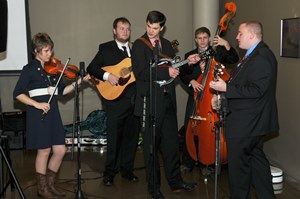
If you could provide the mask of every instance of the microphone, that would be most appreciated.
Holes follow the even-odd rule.
[[[85,73],[85,62],[80,62],[79,65],[80,66],[79,69],[80,67],[79,73],[80,77],[83,77]]]

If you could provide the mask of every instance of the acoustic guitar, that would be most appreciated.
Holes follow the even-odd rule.
[[[93,80],[101,96],[107,100],[114,100],[118,98],[124,91],[128,85],[136,81],[132,69],[131,58],[126,58],[122,60],[122,61],[115,65],[102,67],[103,70],[112,74],[118,77],[119,77],[119,81],[117,85],[112,86],[109,82],[110,81],[102,81],[95,78],[92,78],[95,80]],[[178,40],[173,40],[171,43],[173,49],[176,49],[179,44]]]
[[[102,97],[106,99],[107,100],[113,100],[117,98],[121,95],[128,85],[134,82],[135,80],[134,74],[133,74],[131,62],[131,58],[126,58],[122,60],[122,61],[115,65],[102,67],[103,70],[112,74],[120,78],[117,85],[111,85],[109,81],[103,81],[96,79],[95,80],[95,84]]]

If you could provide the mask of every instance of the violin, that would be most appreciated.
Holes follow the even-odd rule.
[[[65,64],[62,64],[60,60],[56,58],[52,57],[51,57],[49,61],[44,63],[44,70],[50,75],[57,75],[62,73],[63,72],[63,74],[65,77],[72,80],[73,79],[75,79],[79,72],[79,68],[77,66],[68,64],[65,70],[63,71],[64,65]]]

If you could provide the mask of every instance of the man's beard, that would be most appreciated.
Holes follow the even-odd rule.
[[[128,42],[129,40],[129,38],[125,39],[120,38],[116,38],[119,42],[124,43]]]

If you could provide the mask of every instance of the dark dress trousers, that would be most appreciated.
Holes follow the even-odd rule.
[[[275,56],[266,44],[261,41],[252,52],[241,64],[228,82],[226,96],[228,100],[228,106],[229,112],[225,126],[225,135],[227,143],[228,153],[228,164],[231,198],[245,199],[249,197],[251,183],[255,186],[257,197],[263,199],[271,199],[275,198],[272,183],[272,178],[269,163],[263,151],[263,139],[266,134],[279,130],[278,117],[276,101],[276,92],[277,62]]]
[[[134,168],[134,161],[137,144],[138,135],[139,127],[138,129],[139,122],[137,118],[133,115],[136,88],[134,82],[125,89],[121,96],[114,100],[106,100],[102,98],[103,105],[105,106],[105,110],[107,114],[107,154],[104,175],[114,176],[119,170],[124,176],[127,173],[132,172]],[[89,74],[103,81],[103,74],[106,72],[100,68],[107,66],[114,66],[126,58],[126,56],[123,51],[118,48],[117,44],[114,40],[99,45],[99,50],[94,58],[87,68]]]

